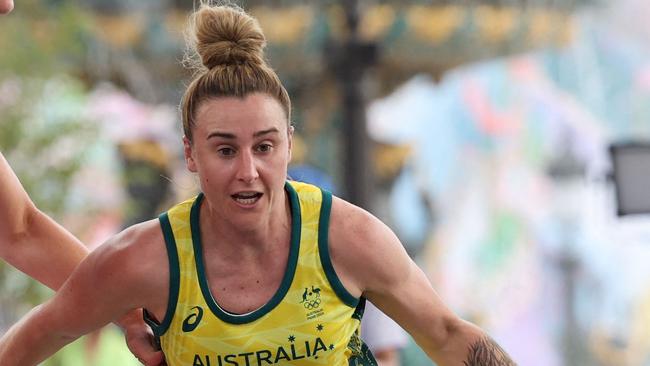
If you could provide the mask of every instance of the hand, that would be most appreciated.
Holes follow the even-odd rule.
[[[138,327],[129,327],[126,331],[125,338],[129,349],[142,364],[146,366],[166,366],[166,364],[163,352],[155,348],[153,340],[153,334],[151,330],[145,323]]]
[[[122,328],[125,333],[125,337],[128,348],[141,363],[146,366],[166,366],[164,355],[155,344],[153,333],[148,325],[144,322],[141,309],[137,309],[129,313],[119,320],[118,325]]]
[[[6,14],[8,13],[13,9],[14,5],[13,0],[0,0],[0,14]]]

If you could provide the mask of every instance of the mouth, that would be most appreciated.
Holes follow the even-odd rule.
[[[231,195],[231,196],[235,201],[241,205],[245,206],[249,206],[255,204],[263,195],[263,193],[259,192],[254,192],[250,191],[252,192],[241,192]]]

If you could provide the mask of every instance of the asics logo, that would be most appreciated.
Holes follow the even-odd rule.
[[[203,310],[200,306],[196,306],[190,309],[195,311],[185,318],[183,322],[182,327],[183,332],[191,332],[195,330],[199,324],[202,318],[203,314]]]

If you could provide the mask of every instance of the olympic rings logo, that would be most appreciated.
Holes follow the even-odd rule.
[[[321,289],[312,285],[311,288],[305,287],[304,291],[302,294],[302,301],[299,302],[303,304],[305,309],[310,310],[316,309],[320,306],[321,302],[320,295]]]
[[[319,307],[321,303],[321,299],[320,298],[316,298],[316,299],[311,301],[307,301],[303,302],[303,305],[306,309],[311,310],[312,310]]]

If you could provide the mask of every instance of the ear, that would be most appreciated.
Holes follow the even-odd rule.
[[[190,172],[196,173],[197,171],[196,163],[193,155],[194,153],[192,142],[185,136],[183,136],[184,154],[185,159],[187,168]]]
[[[291,162],[292,154],[292,140],[295,128],[292,126],[294,125],[290,125],[288,129],[288,141],[289,157],[288,161]]]

